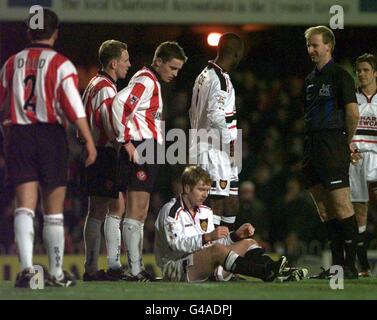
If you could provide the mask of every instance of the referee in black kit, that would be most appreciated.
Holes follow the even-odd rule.
[[[355,279],[359,276],[355,266],[355,257],[358,231],[358,227],[350,197],[349,178],[349,167],[351,155],[357,153],[350,143],[358,125],[359,115],[353,79],[346,71],[333,61],[332,55],[335,45],[335,38],[333,32],[326,26],[317,26],[306,29],[305,34],[308,53],[315,66],[314,70],[307,76],[304,86],[305,92],[305,132],[303,170],[304,183],[317,205],[320,216],[325,224],[333,260],[333,265],[342,265],[345,279]],[[329,270],[325,270],[315,278],[329,279],[331,275]]]

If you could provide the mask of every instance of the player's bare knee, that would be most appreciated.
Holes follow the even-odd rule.
[[[212,258],[214,262],[219,263],[221,263],[224,259],[224,257],[228,254],[228,250],[229,251],[225,245],[216,243],[210,247],[208,248],[210,249],[209,251]]]

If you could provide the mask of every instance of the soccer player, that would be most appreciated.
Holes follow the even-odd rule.
[[[75,279],[67,272],[62,270],[64,251],[63,205],[66,193],[68,153],[67,140],[64,125],[69,121],[75,124],[84,140],[87,153],[86,166],[92,165],[96,158],[96,149],[89,129],[80,95],[77,87],[78,79],[76,68],[67,58],[58,53],[52,48],[58,37],[58,16],[52,10],[43,9],[43,29],[34,29],[29,25],[28,34],[31,44],[26,48],[8,59],[0,72],[0,110],[3,115],[2,122],[6,130],[6,161],[7,179],[15,188],[16,205],[14,223],[15,236],[22,271],[17,276],[15,287],[30,287],[30,281],[34,274],[33,263],[34,218],[39,189],[41,193],[44,213],[43,237],[49,260],[49,275],[46,285],[66,287],[75,285]]]
[[[352,78],[347,72],[334,62],[332,56],[335,46],[335,36],[329,27],[321,26],[306,29],[305,35],[308,54],[315,65],[315,69],[308,75],[305,81],[305,107],[304,111],[305,131],[303,169],[304,182],[319,209],[319,213],[325,223],[334,265],[344,265],[344,277],[352,279],[357,278],[358,274],[355,263],[358,229],[355,214],[350,198],[349,176],[350,154],[355,152],[351,142],[356,130],[359,117],[359,113],[356,99],[354,82]],[[319,276],[324,277],[330,276],[328,270]]]
[[[236,231],[229,233],[229,229],[225,226],[214,227],[212,210],[203,204],[208,195],[212,181],[208,172],[198,166],[188,166],[182,174],[182,180],[183,193],[177,198],[170,201],[161,208],[155,224],[155,251],[157,264],[161,268],[164,280],[171,281],[182,281],[191,282],[204,281],[213,275],[218,280],[229,280],[232,273],[237,273],[258,278],[267,281],[273,281],[277,277],[282,275],[284,271],[290,280],[300,280],[304,277],[303,270],[299,268],[284,270],[288,260],[284,257],[274,262],[261,248],[255,241],[249,238],[254,234],[254,229],[251,224],[246,223],[239,227]]]
[[[127,44],[116,40],[107,40],[101,44],[98,54],[101,65],[101,69],[98,73],[89,83],[84,93],[83,98],[86,113],[93,138],[95,142],[98,156],[95,163],[85,169],[85,190],[88,197],[88,213],[84,229],[85,253],[86,258],[85,265],[84,281],[115,280],[122,278],[122,270],[120,260],[121,237],[120,224],[124,211],[124,200],[119,188],[117,172],[117,161],[118,145],[113,127],[111,107],[113,99],[117,91],[116,86],[116,80],[125,78],[128,70],[131,65],[127,48]],[[107,261],[108,267],[107,274],[102,270],[98,270],[98,260],[101,238],[101,227],[104,220],[104,232],[107,250]]]
[[[367,216],[369,196],[368,185],[374,182],[372,186],[373,194],[377,197],[377,190],[375,182],[377,181],[377,97],[377,85],[376,81],[377,75],[377,59],[375,55],[365,53],[356,59],[356,72],[359,84],[359,89],[356,95],[360,114],[360,118],[356,133],[351,141],[363,157],[356,165],[351,165],[349,169],[351,193],[351,199],[353,203],[358,224],[359,238],[357,245],[357,255],[361,269],[358,276],[366,277],[370,275],[370,266],[367,257],[367,240],[366,236]]]
[[[115,96],[113,103],[113,118],[117,133],[117,141],[124,145],[120,150],[119,160],[120,190],[127,192],[126,203],[126,214],[123,225],[123,238],[127,250],[130,273],[129,281],[148,281],[153,279],[145,272],[142,260],[143,238],[143,228],[149,206],[150,196],[158,172],[157,157],[157,146],[163,142],[161,118],[163,107],[160,82],[170,83],[177,76],[187,59],[183,49],[175,42],[168,41],[160,44],[156,49],[151,66],[145,67],[140,70],[133,76],[128,85]],[[147,159],[151,155],[150,161],[141,163],[137,150],[138,146],[147,148]],[[152,156],[148,151],[152,146],[153,152]]]
[[[235,97],[235,92],[228,72],[232,71],[242,59],[244,51],[244,44],[240,37],[232,32],[221,35],[218,46],[217,56],[214,61],[209,61],[208,65],[196,79],[193,89],[191,107],[189,111],[191,128],[198,130],[205,130],[217,140],[229,146],[230,153],[225,152],[209,142],[200,141],[197,163],[209,172],[213,181],[208,202],[209,206],[214,210],[214,225],[223,225],[233,230],[238,210],[238,170],[234,158],[234,144],[237,138],[237,127]]]

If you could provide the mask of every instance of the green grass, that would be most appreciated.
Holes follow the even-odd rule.
[[[90,283],[79,281],[76,287],[68,288],[46,288],[42,290],[20,289],[13,288],[13,282],[8,281],[0,282],[0,300],[29,299],[37,300],[54,299],[72,299],[77,300],[88,299],[93,300],[97,299],[154,300],[193,300],[197,299],[220,300],[231,300],[286,299],[292,300],[305,299],[339,299],[377,299],[377,278],[364,278],[362,279],[345,281],[343,290],[331,290],[328,281],[320,280],[305,280],[300,282],[280,283],[265,283],[258,281],[242,281],[226,283],[207,282],[194,284],[161,282],[153,283],[109,282],[102,282]]]

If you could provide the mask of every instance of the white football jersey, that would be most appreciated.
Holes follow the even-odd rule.
[[[193,90],[191,105],[189,112],[191,128],[198,130],[203,129],[209,131],[215,130],[218,136],[221,134],[221,139],[223,143],[229,143],[237,139],[237,126],[235,100],[235,92],[229,74],[211,60],[208,65],[200,74],[196,79]]]
[[[214,231],[213,217],[213,213],[211,208],[205,206],[201,206],[196,209],[196,213],[193,218],[181,197],[173,199],[162,207],[155,223],[155,253],[158,266],[162,268],[164,264],[171,260],[177,260],[182,258],[211,244],[212,243],[203,244],[202,239],[202,234]]]
[[[377,153],[377,92],[369,98],[361,91],[356,93],[358,104],[360,116],[359,123],[357,127],[357,130],[352,140],[352,141],[361,152],[372,152]]]

